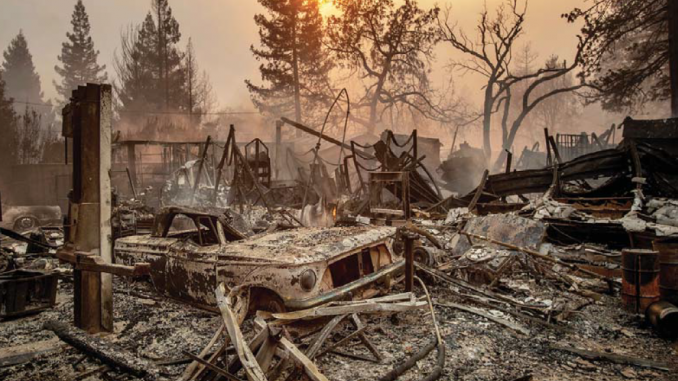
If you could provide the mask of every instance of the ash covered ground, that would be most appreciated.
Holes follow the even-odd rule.
[[[446,361],[442,380],[514,380],[521,379],[548,380],[676,380],[676,373],[599,361],[591,361],[550,348],[553,344],[626,355],[676,365],[676,344],[657,337],[641,317],[624,312],[618,296],[603,295],[601,299],[583,307],[562,324],[569,332],[547,328],[488,309],[484,311],[528,328],[531,334],[523,335],[477,315],[437,305],[435,310],[446,346]],[[115,279],[115,332],[103,338],[141,357],[160,364],[185,358],[183,351],[198,354],[222,324],[220,316],[166,298],[154,292],[150,284],[143,281],[131,282]],[[0,368],[0,379],[9,381],[82,379],[89,380],[136,380],[132,376],[114,369],[86,376],[87,371],[98,369],[102,364],[58,340],[52,332],[41,328],[48,319],[71,323],[73,319],[73,284],[66,272],[59,285],[58,306],[40,314],[0,323],[0,347],[6,348],[42,341],[54,341],[59,349],[40,355],[26,364]],[[378,364],[327,354],[315,360],[319,368],[330,380],[375,380],[416,352],[434,337],[430,313],[427,309],[386,316],[364,316],[368,334],[385,359]],[[446,284],[429,279],[428,284],[435,303],[462,302],[458,292],[451,290]],[[430,372],[435,362],[435,351],[399,379],[405,380],[420,379]],[[162,366],[162,378],[170,380],[178,379],[186,366],[182,364]],[[369,353],[358,339],[341,348],[345,352],[370,357]],[[334,337],[341,337],[351,331],[345,328]],[[247,333],[250,322],[245,322],[242,329]]]

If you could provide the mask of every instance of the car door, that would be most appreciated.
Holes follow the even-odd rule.
[[[197,237],[183,239],[171,246],[166,265],[166,284],[169,295],[175,298],[202,306],[215,307],[216,303],[214,292],[216,288],[216,276],[217,254],[222,241],[217,229],[217,221],[209,216],[197,216],[193,218],[198,231]]]
[[[166,279],[167,257],[170,253],[173,246],[180,242],[177,238],[146,236],[135,236],[127,237],[116,240],[115,247],[115,262],[119,264],[128,265],[133,265],[136,263],[149,263],[151,268],[150,274],[152,282],[156,290],[160,292],[166,292]]]

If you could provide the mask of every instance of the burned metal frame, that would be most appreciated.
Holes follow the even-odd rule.
[[[231,167],[233,175],[230,184],[224,181],[225,184],[235,188],[236,194],[234,199],[235,205],[239,205],[241,213],[244,212],[244,205],[249,202],[251,193],[255,193],[257,197],[251,205],[257,205],[260,201],[270,214],[277,213],[293,227],[295,223],[303,227],[303,223],[289,213],[284,210],[273,211],[268,188],[261,184],[259,176],[253,171],[246,156],[241,151],[237,144],[234,125],[230,125],[229,135],[225,144],[221,159],[216,169],[216,177],[215,188],[212,199],[216,200],[218,193],[218,189],[220,182],[224,179],[223,175],[224,167]],[[270,179],[270,162],[269,160],[268,178]],[[244,186],[251,186],[247,189],[243,189]],[[265,151],[269,152],[267,146]]]
[[[245,147],[245,157],[253,171],[259,180],[260,183],[265,186],[270,188],[271,184],[271,164],[269,148],[261,139],[257,138],[249,142]],[[262,153],[265,157],[261,157]],[[252,159],[252,153],[254,157]]]
[[[224,215],[212,212],[182,207],[169,207],[163,209],[157,214],[152,231],[152,236],[157,237],[165,237],[168,235],[172,222],[177,215],[184,215],[195,221],[197,219],[203,217],[208,218],[212,221],[220,221],[224,229],[225,237],[228,241],[235,241],[245,239],[244,235],[230,226]]]
[[[14,270],[0,274],[0,319],[10,318],[14,318],[40,312],[53,307],[56,305],[56,301],[58,278],[58,274],[38,271],[22,270]]]
[[[369,199],[370,211],[373,216],[385,215],[395,217],[400,217],[404,220],[409,220],[411,217],[409,172],[369,172]],[[396,210],[385,207],[382,201],[382,193],[385,188],[396,197],[400,199],[400,209]]]
[[[155,183],[146,181],[147,172],[139,171],[139,163],[137,159],[137,147],[156,146],[162,148],[162,163],[163,169],[161,174],[165,177],[169,176],[183,165],[190,160],[191,151],[197,149],[199,154],[196,157],[200,158],[206,141],[174,141],[152,140],[126,140],[113,142],[114,153],[117,150],[123,150],[121,155],[126,156],[126,169],[128,167],[134,186],[138,189]],[[209,143],[213,145],[220,145],[223,143],[213,140]],[[162,183],[166,180],[163,178]],[[156,175],[159,173],[152,173]]]
[[[442,199],[440,190],[432,176],[422,163],[426,156],[416,158],[417,148],[417,135],[415,130],[405,143],[400,144],[395,139],[391,131],[387,131],[387,142],[380,141],[372,145],[361,145],[355,142],[351,141],[352,158],[361,186],[359,190],[369,193],[369,183],[365,182],[363,172],[369,173],[378,172],[410,172],[409,178],[411,201],[416,203],[431,204],[436,204]],[[400,155],[396,155],[391,148],[391,143],[402,149],[411,143],[411,147]],[[369,168],[360,161],[375,162],[380,164],[373,168]],[[435,191],[419,172],[420,168],[427,175],[430,183],[434,185]],[[375,155],[367,154],[363,151],[370,151],[374,149]]]

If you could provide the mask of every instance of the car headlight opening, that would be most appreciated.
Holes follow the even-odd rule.
[[[317,279],[316,275],[314,271],[309,269],[309,270],[304,271],[301,275],[300,280],[300,284],[303,290],[308,291],[312,290],[314,287],[316,283]]]

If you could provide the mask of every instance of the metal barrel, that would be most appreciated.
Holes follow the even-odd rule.
[[[678,238],[671,238],[661,239],[654,241],[654,249],[659,252],[660,279],[659,283],[661,299],[678,306]]]
[[[644,313],[651,304],[659,300],[659,256],[656,251],[628,249],[622,251],[622,299],[625,309],[631,312],[638,313]]]
[[[674,339],[678,337],[678,307],[666,301],[659,301],[650,305],[646,311],[646,319],[655,329],[660,336],[669,339]]]

